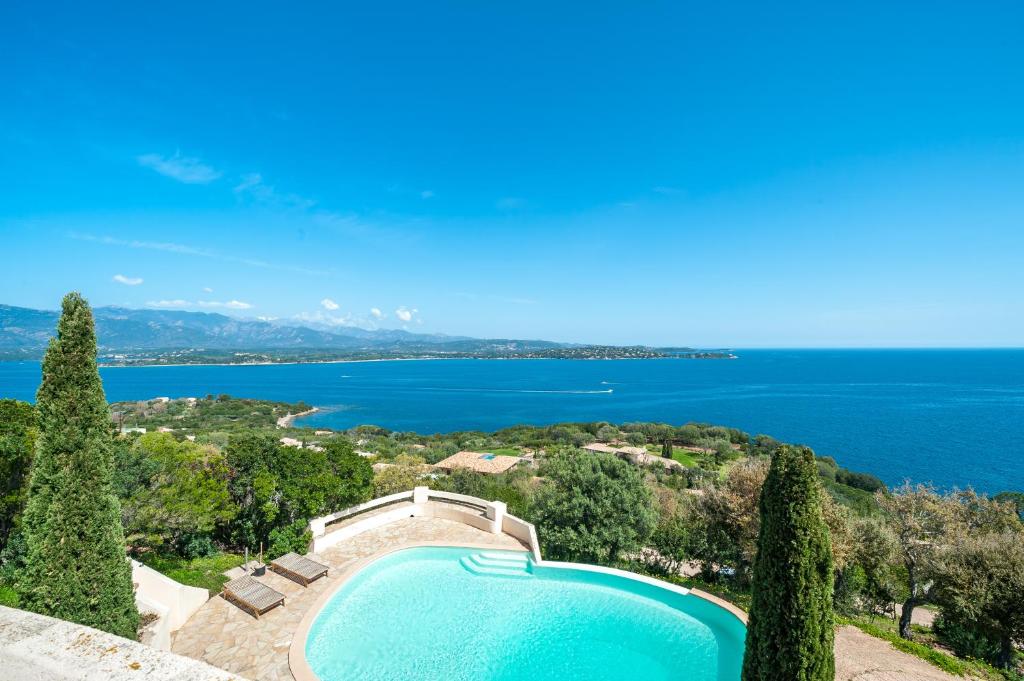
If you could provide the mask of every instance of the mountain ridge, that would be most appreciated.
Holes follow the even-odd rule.
[[[486,339],[438,334],[419,334],[400,329],[367,330],[349,326],[333,330],[309,327],[297,322],[278,322],[236,318],[214,312],[138,309],[104,305],[93,310],[101,362],[119,364],[216,363],[240,363],[434,357],[525,358],[563,358],[594,359],[634,357],[639,358],[696,356],[717,358],[724,353],[701,353],[688,348],[655,349],[642,346],[614,346],[565,343],[535,339]],[[59,312],[0,304],[0,360],[41,358],[56,328]]]

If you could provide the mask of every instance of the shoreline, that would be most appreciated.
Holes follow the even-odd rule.
[[[266,366],[286,366],[310,364],[332,364],[419,361],[451,361],[462,360],[485,361],[632,361],[655,360],[732,360],[739,359],[739,355],[731,354],[727,357],[626,357],[604,358],[561,358],[539,357],[406,357],[363,359],[316,360],[304,361],[219,363],[213,362],[197,363],[151,364],[98,364],[99,368],[107,369],[112,368],[196,367],[243,367]]]
[[[276,421],[278,428],[289,428],[293,426],[295,420],[310,415],[319,411],[319,407],[312,407],[311,409],[294,414],[287,414]]]

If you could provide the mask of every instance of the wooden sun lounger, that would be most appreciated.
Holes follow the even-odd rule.
[[[278,605],[284,605],[285,596],[279,592],[261,583],[248,574],[230,581],[223,586],[222,596],[227,600],[233,601],[240,607],[253,613],[256,618]]]
[[[270,562],[271,569],[305,586],[328,573],[328,566],[322,564],[294,553],[288,553]]]

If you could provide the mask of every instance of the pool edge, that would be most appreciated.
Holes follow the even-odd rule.
[[[519,552],[531,555],[530,550],[500,549],[491,544],[477,543],[463,543],[439,540],[435,541],[411,542],[399,544],[360,559],[350,565],[335,579],[335,583],[313,602],[300,621],[292,638],[288,653],[289,669],[295,681],[321,681],[309,665],[305,656],[306,643],[313,623],[329,600],[353,577],[369,565],[384,557],[403,550],[426,547],[445,548],[462,548]],[[692,595],[719,607],[738,619],[745,628],[748,623],[747,613],[733,604],[705,591],[683,587],[651,577],[615,568],[579,563],[541,560],[534,563],[539,567],[576,570],[614,575],[684,595]]]

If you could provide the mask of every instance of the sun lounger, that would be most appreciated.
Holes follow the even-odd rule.
[[[279,592],[258,581],[249,575],[245,575],[226,583],[223,588],[222,595],[225,599],[233,601],[240,607],[253,613],[256,618],[278,605],[284,605],[285,596]]]
[[[329,567],[295,553],[288,553],[270,562],[271,569],[305,586],[323,576],[327,575]]]

